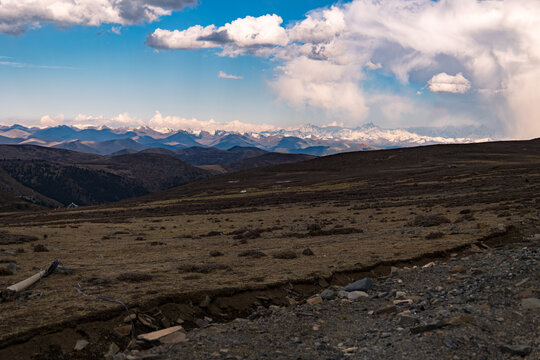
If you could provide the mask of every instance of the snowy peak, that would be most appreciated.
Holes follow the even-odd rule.
[[[104,126],[81,129],[64,125],[42,129],[38,128],[29,128],[19,125],[0,128],[0,143],[21,144],[27,143],[67,148],[83,152],[90,152],[107,155],[110,151],[135,150],[158,148],[177,150],[195,146],[214,147],[224,150],[237,146],[246,147],[254,147],[268,151],[275,151],[287,153],[298,153],[314,155],[326,155],[341,152],[377,149],[378,148],[401,147],[435,144],[466,143],[480,141],[490,141],[491,137],[481,137],[487,129],[473,128],[462,129],[450,127],[442,128],[384,129],[372,123],[368,123],[355,128],[348,128],[336,125],[320,126],[309,124],[271,131],[241,133],[222,130],[210,132],[203,130],[179,130],[163,133],[146,126],[135,128],[120,128],[114,129]],[[89,147],[88,140],[93,143]]]

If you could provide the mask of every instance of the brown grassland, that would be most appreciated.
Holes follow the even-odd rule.
[[[67,274],[54,274],[42,280],[20,299],[0,303],[0,358],[29,358],[37,353],[45,359],[52,346],[68,358],[93,358],[113,341],[125,346],[129,340],[116,334],[113,329],[123,325],[124,311],[118,304],[85,298],[74,289],[79,284],[89,294],[124,301],[131,311],[156,315],[162,319],[161,327],[174,324],[181,317],[186,328],[193,326],[195,319],[206,316],[223,321],[245,314],[261,305],[261,297],[273,299],[275,303],[299,300],[317,287],[320,281],[348,282],[361,272],[385,271],[393,264],[429,262],[431,258],[479,244],[497,236],[508,239],[515,233],[538,232],[540,199],[540,140],[452,146],[441,146],[344,154],[304,162],[263,168],[215,177],[142,198],[102,206],[64,210],[37,211],[0,214],[0,230],[8,233],[0,243],[0,259],[14,260],[20,268],[11,275],[0,276],[1,289],[34,274],[57,258],[71,271]],[[92,345],[86,353],[71,353],[78,338],[88,338]],[[37,251],[36,245],[43,245],[47,251]],[[302,254],[309,247],[314,255]]]

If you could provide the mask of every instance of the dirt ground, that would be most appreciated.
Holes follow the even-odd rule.
[[[133,313],[145,313],[158,320],[157,329],[181,323],[186,328],[195,327],[197,319],[209,316],[215,321],[227,321],[249,313],[261,305],[260,297],[266,297],[281,286],[291,284],[298,300],[319,290],[321,281],[348,282],[357,274],[412,261],[429,262],[431,258],[475,244],[509,231],[533,231],[538,228],[540,165],[528,162],[506,163],[503,168],[473,166],[443,173],[418,169],[405,176],[387,170],[384,181],[351,178],[305,184],[287,183],[279,176],[274,187],[249,185],[244,192],[231,176],[221,179],[228,187],[166,199],[154,199],[70,210],[0,215],[0,270],[0,289],[31,276],[58,258],[69,273],[56,273],[42,280],[19,298],[0,303],[0,358],[20,359],[71,358],[89,359],[102,357],[111,341],[125,347],[130,340],[127,334],[120,335],[114,330],[124,325],[125,310],[119,304],[85,297],[75,290],[79,285],[86,294],[122,301]],[[74,353],[73,349],[78,339],[88,339],[91,344],[85,351]],[[294,296],[276,296],[274,303],[293,301]],[[152,327],[142,327],[137,331],[150,331]],[[256,291],[243,297],[237,294]]]

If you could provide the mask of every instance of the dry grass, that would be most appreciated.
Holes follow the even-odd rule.
[[[277,182],[302,173],[294,167],[288,172],[259,177],[253,183],[240,185],[250,189],[247,194],[234,193],[228,188],[211,194],[188,189],[186,196],[144,203],[114,204],[110,206],[43,213],[28,213],[0,217],[0,230],[37,240],[50,252],[34,252],[32,242],[0,244],[0,259],[15,259],[20,267],[13,275],[0,277],[0,290],[33,274],[57,258],[73,272],[69,275],[54,274],[38,283],[43,295],[39,301],[5,302],[0,304],[0,341],[18,337],[29,330],[64,323],[77,323],[109,310],[124,316],[115,304],[85,299],[72,289],[80,282],[88,294],[110,297],[124,302],[131,308],[169,296],[189,298],[189,294],[264,285],[312,278],[372,265],[385,261],[402,261],[425,254],[472,243],[492,233],[499,223],[515,223],[536,217],[534,198],[540,178],[528,162],[524,165],[531,182],[522,188],[516,185],[516,171],[497,170],[467,177],[457,174],[462,168],[443,168],[444,175],[423,169],[419,178],[393,170],[381,173],[378,179],[362,175],[339,183],[335,180],[310,186],[307,179],[300,188],[287,189],[288,185],[272,191]],[[299,257],[287,261],[273,255],[291,250]],[[486,188],[471,186],[471,182],[485,180]],[[445,233],[444,237],[425,238],[427,233]],[[73,343],[59,344],[71,352]],[[334,179],[342,174],[337,170],[330,174]],[[466,216],[462,222],[449,224]],[[489,163],[489,169],[500,164]],[[503,212],[510,216],[497,218]],[[400,180],[396,186],[392,180]]]

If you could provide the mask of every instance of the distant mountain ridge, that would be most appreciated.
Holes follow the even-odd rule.
[[[193,147],[203,147],[227,150],[236,146],[257,148],[272,152],[291,153],[321,156],[344,152],[436,144],[465,143],[492,140],[487,134],[489,129],[468,127],[465,133],[454,127],[438,128],[384,129],[370,123],[354,128],[348,128],[337,126],[324,126],[306,125],[291,129],[281,129],[273,131],[251,132],[242,133],[219,130],[212,133],[204,131],[178,130],[162,133],[148,127],[111,129],[105,126],[81,129],[64,125],[46,128],[28,127],[17,125],[0,127],[0,144],[28,144],[60,148],[101,155],[108,155],[125,150],[139,151],[154,148],[177,150]],[[472,134],[467,138],[466,133]]]

